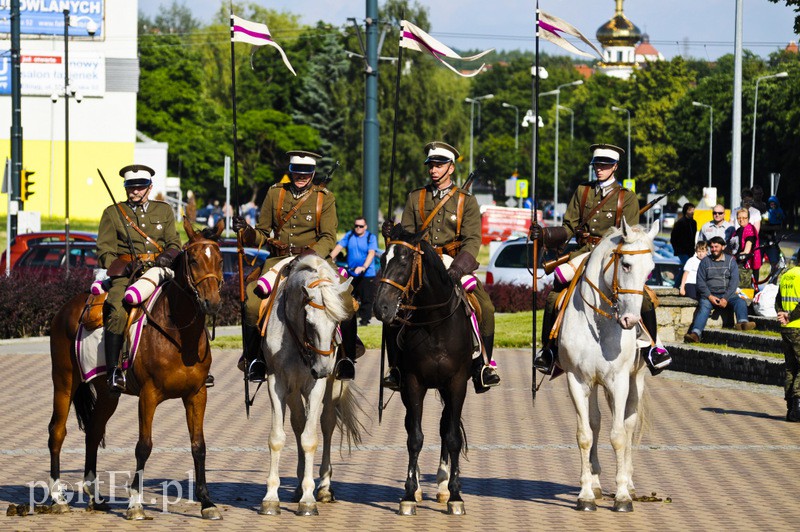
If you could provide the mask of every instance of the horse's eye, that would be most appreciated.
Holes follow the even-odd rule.
[[[621,265],[622,269],[624,273],[630,273],[632,266],[630,263],[626,262],[622,262]]]

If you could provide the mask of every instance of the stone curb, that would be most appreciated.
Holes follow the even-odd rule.
[[[784,361],[781,359],[758,355],[724,352],[706,348],[690,346],[686,344],[671,343],[668,347],[673,359],[670,370],[693,374],[778,386],[784,386]]]

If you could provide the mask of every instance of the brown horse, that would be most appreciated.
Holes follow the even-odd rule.
[[[207,397],[205,382],[212,360],[206,326],[206,314],[215,315],[221,307],[222,258],[217,240],[224,227],[221,221],[205,234],[195,232],[190,223],[184,219],[184,226],[189,240],[173,264],[175,278],[163,286],[163,293],[150,312],[148,325],[144,328],[132,369],[128,371],[128,380],[138,392],[139,434],[136,450],[136,473],[130,485],[130,497],[126,517],[130,519],[146,519],[142,504],[143,475],[145,464],[152,450],[152,423],[156,407],[166,399],[180,398],[184,402],[196,477],[195,497],[202,504],[202,518],[220,519],[221,515],[209,496],[205,476],[205,446],[203,426]],[[79,320],[87,295],[81,294],[68,301],[54,317],[51,326],[52,379],[54,387],[53,412],[49,427],[49,448],[51,457],[50,490],[54,511],[69,511],[65,484],[60,479],[60,453],[66,434],[66,423],[71,403],[74,402],[80,428],[85,431],[85,464],[83,490],[89,497],[89,507],[98,510],[108,510],[108,504],[100,495],[97,480],[97,449],[104,439],[106,424],[117,408],[118,398],[111,395],[105,378],[96,378],[89,383],[83,383],[76,358],[75,343]]]

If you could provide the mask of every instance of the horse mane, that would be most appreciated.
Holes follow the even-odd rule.
[[[404,241],[414,245],[419,244],[422,253],[422,262],[423,270],[427,275],[432,276],[432,280],[438,280],[443,284],[452,288],[453,282],[447,274],[447,271],[437,252],[425,237],[427,230],[416,233],[407,232],[398,224],[390,238]]]
[[[314,288],[319,289],[321,293],[326,312],[333,321],[340,322],[345,320],[351,315],[352,310],[341,295],[342,291],[339,287],[339,276],[333,268],[327,261],[316,255],[307,255],[297,259],[292,267],[293,275],[289,276],[290,281],[294,275],[300,278],[306,287],[311,281],[318,279],[326,279],[332,281],[328,283],[321,283]]]
[[[219,242],[220,237],[215,228],[211,227],[205,227],[198,233],[199,237],[196,237],[196,240],[199,240],[200,238],[209,240],[216,242]]]

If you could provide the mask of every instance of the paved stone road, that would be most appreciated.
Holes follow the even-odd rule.
[[[458,527],[465,530],[591,529],[596,530],[797,530],[800,517],[796,494],[800,470],[800,426],[783,422],[784,406],[780,389],[675,375],[648,378],[650,397],[649,424],[634,455],[636,491],[672,502],[637,502],[632,514],[611,513],[612,500],[607,497],[594,514],[573,511],[578,489],[579,456],[575,445],[575,417],[563,378],[544,385],[533,408],[530,395],[530,353],[524,350],[499,350],[497,357],[504,382],[501,387],[483,395],[468,394],[464,420],[469,439],[469,460],[461,463],[467,516],[448,516],[435,500],[435,475],[438,458],[438,400],[433,392],[427,397],[425,420],[426,447],[421,456],[425,497],[415,518],[396,515],[406,467],[404,412],[399,396],[391,398],[381,426],[376,422],[378,355],[372,351],[359,362],[357,383],[364,391],[371,432],[358,450],[335,457],[334,488],[340,502],[320,507],[320,517],[297,518],[290,495],[295,486],[296,446],[289,441],[282,466],[282,516],[264,517],[255,512],[264,493],[268,467],[269,400],[263,389],[250,420],[244,418],[240,374],[234,368],[237,352],[219,351],[213,365],[218,385],[211,390],[206,421],[210,491],[224,515],[222,522],[203,522],[197,504],[182,500],[169,505],[167,513],[162,513],[164,483],[174,480],[186,497],[192,464],[182,406],[173,400],[160,406],[155,419],[154,450],[146,469],[145,497],[151,521],[131,523],[124,520],[125,501],[116,503],[111,514],[88,514],[81,503],[69,515],[0,516],[1,530],[107,529],[174,530],[188,526],[211,530],[277,527],[287,530],[443,530]],[[29,500],[29,483],[48,479],[47,429],[51,397],[49,357],[42,354],[15,354],[7,344],[0,358],[2,421],[0,425],[0,510]],[[107,434],[108,447],[99,453],[103,493],[108,494],[109,471],[116,471],[116,497],[125,497],[123,487],[135,463],[136,401],[125,396]],[[83,461],[82,438],[72,415],[62,460],[63,479],[74,484],[82,479]],[[614,463],[605,423],[600,454],[605,468],[601,476],[605,494],[613,493]],[[171,501],[176,498],[177,486],[167,489]]]

